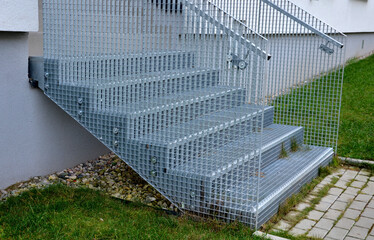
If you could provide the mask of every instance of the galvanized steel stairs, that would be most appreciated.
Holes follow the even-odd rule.
[[[122,56],[104,56],[88,59],[69,59],[59,60],[47,59],[45,63],[51,79],[45,89],[46,94],[102,142],[116,153],[162,193],[182,209],[199,212],[207,211],[206,214],[214,216],[248,222],[248,218],[258,215],[258,222],[251,227],[259,227],[276,212],[281,202],[318,174],[318,168],[327,164],[333,156],[333,149],[303,145],[303,127],[273,124],[274,110],[271,106],[263,108],[245,101],[246,91],[239,87],[225,86],[220,83],[220,69],[196,69],[194,52],[175,52],[144,53]],[[257,127],[254,121],[263,120],[262,148],[255,151],[246,150],[253,138],[253,129]],[[241,194],[257,187],[250,184],[250,178],[260,177],[258,206]],[[252,163],[252,159],[261,149],[262,155],[261,171],[256,175],[243,174]],[[81,67],[81,76],[74,79],[69,78],[69,71],[73,71],[75,65]],[[290,152],[292,140],[302,147],[296,152]],[[109,69],[102,76],[95,76],[95,68]],[[115,69],[116,64],[121,64],[127,71],[120,72]],[[288,157],[280,158],[281,152],[285,150],[290,153]],[[228,184],[231,180],[241,184]],[[89,82],[84,79],[91,75]],[[237,179],[228,178],[229,174]],[[222,186],[228,186],[223,192]],[[60,97],[68,95],[68,99]]]

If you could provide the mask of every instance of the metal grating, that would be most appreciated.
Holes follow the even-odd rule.
[[[244,1],[212,0],[43,0],[45,94],[112,150],[161,193],[182,210],[230,221],[238,220],[256,228],[270,217],[277,205],[315,175],[322,162],[326,163],[333,153],[331,148],[308,147],[305,143],[331,147],[337,136],[337,123],[335,117],[340,106],[340,98],[341,74],[327,81],[335,81],[323,95],[310,96],[305,93],[294,96],[306,81],[325,71],[325,60],[335,68],[342,55],[338,33],[325,25],[315,25],[311,16],[294,10],[295,6],[285,1],[272,2],[263,0]],[[330,110],[312,114],[304,109],[311,107],[310,101],[319,101],[324,98],[331,102]],[[331,125],[322,137],[318,131],[313,132],[307,122],[315,118],[324,125],[327,121]],[[291,152],[295,144],[300,147],[286,160],[281,157],[282,151]],[[329,39],[332,45],[320,46],[321,40]],[[302,66],[294,63],[305,60]],[[283,64],[290,64],[290,68],[284,68]],[[278,180],[278,185],[268,184]],[[274,121],[288,125],[273,124]],[[297,112],[292,104],[297,104]],[[280,189],[288,189],[281,194]]]

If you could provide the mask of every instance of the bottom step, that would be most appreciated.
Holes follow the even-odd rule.
[[[281,159],[262,169],[261,173],[259,191],[259,201],[257,206],[251,202],[246,194],[250,188],[249,183],[252,181],[244,181],[225,191],[231,197],[226,200],[226,210],[232,214],[230,218],[240,221],[254,223],[247,219],[255,219],[255,215],[258,214],[257,226],[250,227],[257,228],[270,219],[273,215],[277,213],[279,205],[287,198],[300,190],[303,185],[318,176],[319,167],[327,165],[332,159],[333,155],[333,149],[323,147],[307,146],[303,146],[303,149],[297,152],[289,154],[287,158]],[[243,199],[239,202],[237,201],[233,202],[228,199]]]

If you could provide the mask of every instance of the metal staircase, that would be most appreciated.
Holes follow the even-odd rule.
[[[190,0],[150,1],[146,0],[93,0],[89,1],[77,0],[44,0],[44,65],[45,79],[41,87],[46,95],[120,157],[161,193],[182,210],[230,221],[238,220],[257,228],[277,212],[279,204],[318,174],[318,168],[329,163],[335,153],[331,147],[306,145],[304,127],[273,123],[278,106],[270,103],[266,94],[270,85],[266,82],[266,64],[272,58],[266,50],[268,40],[224,10],[226,1]]]

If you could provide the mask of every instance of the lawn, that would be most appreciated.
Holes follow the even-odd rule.
[[[227,224],[211,221],[195,221],[185,216],[178,217],[159,210],[136,203],[132,203],[113,198],[100,192],[84,188],[73,188],[60,185],[52,185],[42,190],[33,189],[17,197],[12,197],[0,204],[0,239],[263,239],[253,236],[249,228],[236,223]]]
[[[374,54],[369,57],[358,61],[353,61],[345,67],[342,101],[341,116],[338,145],[338,154],[341,156],[370,160],[374,160]]]

